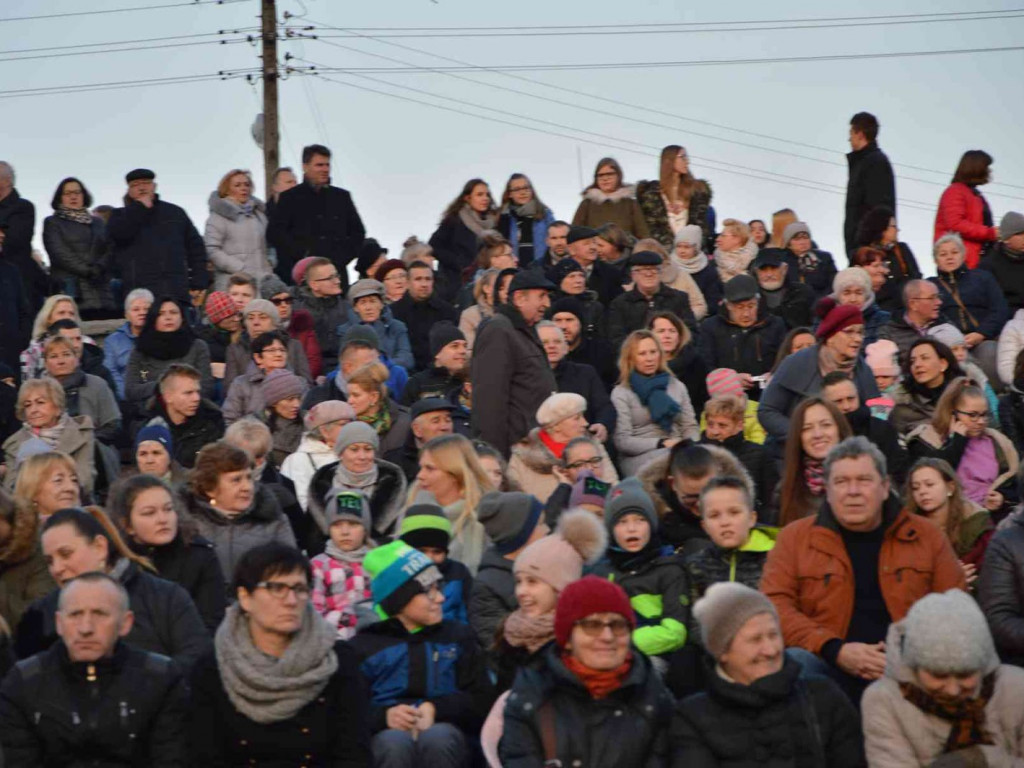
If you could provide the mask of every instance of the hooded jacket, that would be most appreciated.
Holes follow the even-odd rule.
[[[635,185],[625,184],[610,193],[603,193],[596,186],[586,189],[582,195],[583,199],[580,203],[572,219],[572,225],[596,228],[600,227],[607,223],[615,223],[639,240],[650,236],[649,229],[640,206],[634,196],[635,192]]]
[[[765,561],[770,551],[774,548],[779,528],[758,526],[751,529],[748,540],[741,546],[735,549],[725,549],[713,544],[687,556],[684,563],[689,581],[691,605],[701,598],[712,584],[723,582],[737,582],[756,590],[759,585]]]
[[[377,458],[378,480],[369,499],[372,522],[371,537],[380,545],[396,537],[405,504],[407,485],[405,475],[397,465]],[[318,538],[317,552],[321,551],[329,535],[329,527],[326,522],[326,497],[336,484],[335,474],[340,462],[336,460],[317,469],[309,484],[308,513],[317,526],[312,535]]]
[[[12,630],[17,627],[24,612],[34,601],[46,595],[56,586],[49,573],[39,540],[39,526],[35,510],[29,505],[20,505],[15,511],[9,536],[0,553],[0,615]]]
[[[248,206],[244,208],[231,198],[221,197],[214,190],[208,201],[210,214],[205,226],[204,239],[208,258],[214,269],[214,290],[227,291],[229,275],[238,272],[244,272],[256,278],[257,283],[272,270],[266,254],[266,237],[267,219],[264,203],[256,198],[251,198]]]
[[[729,318],[728,309],[723,302],[717,313],[710,316],[700,325],[699,344],[700,354],[709,371],[719,368],[730,368],[739,372],[759,376],[771,370],[776,356],[787,334],[787,329],[783,320],[769,313],[763,301],[758,305],[758,316],[752,326],[740,327]]]

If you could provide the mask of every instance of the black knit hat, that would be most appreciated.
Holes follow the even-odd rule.
[[[399,537],[408,544],[417,549],[425,547],[447,550],[450,544],[452,527],[442,508],[436,504],[426,503],[418,503],[410,506],[406,511],[400,528]]]
[[[585,274],[584,268],[572,258],[564,258],[545,272],[547,279],[557,286],[561,287],[561,282],[569,275],[575,272],[580,272]]]
[[[435,357],[446,346],[451,343],[457,341],[466,341],[464,333],[449,321],[441,321],[432,326],[429,333],[429,346],[431,359]]]
[[[585,309],[582,302],[578,298],[571,296],[566,296],[552,303],[547,315],[552,318],[557,314],[567,312],[576,316],[582,325],[586,324],[584,323]]]

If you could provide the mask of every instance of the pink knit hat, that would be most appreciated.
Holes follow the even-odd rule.
[[[706,378],[706,386],[710,397],[725,395],[730,395],[743,398],[745,394],[740,377],[736,370],[727,368],[718,368],[711,371]]]
[[[309,264],[315,257],[311,256],[307,256],[297,262],[293,267],[291,274],[293,281],[296,285],[301,285],[304,283],[306,274]]]
[[[571,583],[581,578],[584,564],[595,562],[605,551],[607,544],[607,534],[601,520],[592,513],[581,509],[565,511],[561,516],[555,532],[528,545],[516,556],[513,567],[513,573],[527,573],[545,582],[559,592]]]
[[[865,349],[865,356],[867,364],[874,374],[880,376],[900,376],[900,369],[898,363],[899,350],[896,343],[887,339],[882,339],[868,345]]]

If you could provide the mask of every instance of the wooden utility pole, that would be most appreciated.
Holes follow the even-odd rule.
[[[265,174],[265,200],[271,199],[273,173],[279,166],[278,82],[276,4],[276,0],[262,0],[262,44],[264,128],[263,147]]]

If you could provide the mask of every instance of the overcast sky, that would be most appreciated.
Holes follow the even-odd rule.
[[[609,153],[621,161],[629,181],[657,177],[657,152],[666,143],[687,146],[693,173],[710,181],[719,218],[768,218],[777,208],[792,207],[807,221],[822,248],[841,251],[848,118],[860,109],[876,113],[882,125],[879,143],[896,165],[899,224],[926,271],[933,272],[929,249],[935,205],[963,150],[982,147],[995,157],[995,182],[983,189],[998,220],[1006,210],[1024,210],[1024,104],[1021,87],[1024,52],[1018,50],[955,55],[637,68],[508,72],[370,72],[291,77],[281,83],[282,163],[298,166],[302,144],[322,141],[334,150],[334,183],[351,190],[369,233],[396,252],[407,235],[429,238],[441,211],[469,177],[482,176],[498,197],[510,173],[523,171],[558,217],[571,218],[597,159]],[[36,202],[40,226],[57,182],[67,174],[81,177],[99,202],[119,204],[125,171],[141,165],[155,170],[162,197],[186,207],[201,232],[207,216],[207,199],[223,172],[238,166],[262,175],[262,157],[249,132],[260,105],[260,88],[237,78],[91,92],[73,86],[252,69],[259,51],[235,35],[212,32],[258,28],[259,0],[16,21],[13,17],[174,4],[175,0],[4,0],[0,5],[0,157],[16,166],[20,194]],[[843,5],[801,1],[701,3],[589,0],[503,3],[409,0],[354,3],[331,0],[278,0],[279,13],[306,14],[291,26],[317,25],[316,35],[352,36],[283,42],[279,52],[297,57],[291,64],[347,68],[468,65],[487,66],[682,62],[1015,47],[1024,31],[1024,16],[922,23],[896,23],[892,16],[1012,10],[1015,3],[870,0]],[[738,31],[738,22],[840,17],[866,17],[867,22],[836,21],[813,29],[782,28]],[[374,38],[408,27],[490,27],[489,36]],[[125,45],[144,49],[70,56],[72,46],[159,38],[179,39]],[[642,25],[674,25],[672,34],[549,34],[556,31],[613,32]],[[11,90],[73,85],[56,95],[14,97]],[[342,82],[393,94],[369,93]]]

